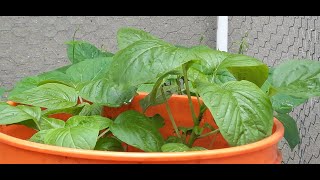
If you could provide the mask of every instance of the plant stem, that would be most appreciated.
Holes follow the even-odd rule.
[[[190,106],[193,120],[195,126],[199,125],[199,121],[197,121],[197,118],[195,113],[194,108],[191,97],[190,92],[188,80],[187,71],[186,67],[183,64],[183,72],[185,87],[186,85],[186,90],[188,98],[189,106]]]
[[[203,103],[200,107],[200,111],[197,121],[201,122],[204,112],[207,110],[207,106],[204,104]]]
[[[199,95],[200,94],[196,93],[197,100],[199,105],[199,107],[201,107],[201,103],[200,100]]]
[[[183,138],[181,138],[183,143],[186,144],[187,143],[186,140],[186,136],[183,132],[181,137]]]
[[[83,103],[83,99],[79,96],[80,103],[82,104]]]
[[[39,130],[40,132],[41,130],[40,125],[37,119],[33,119],[33,120],[38,128]]]
[[[216,133],[213,138],[211,142],[210,141],[209,149],[212,149],[213,144],[215,141],[217,137],[218,133]]]
[[[98,136],[98,140],[100,138],[110,131],[109,127],[108,129],[107,129]]]
[[[171,122],[175,132],[177,135],[177,137],[181,138],[179,131],[176,124],[174,120],[174,118],[171,111],[170,107],[166,98],[165,95],[163,88],[162,86],[161,88],[161,92],[164,99],[165,97],[165,104],[167,112],[168,112],[169,118]]]
[[[201,104],[200,108],[200,112],[198,118],[197,117],[197,122],[199,122],[199,125],[202,118],[204,113],[207,108],[204,104]],[[196,134],[194,132],[194,130],[193,130],[189,140],[189,147],[192,147],[192,145],[197,138],[198,138]]]
[[[248,36],[248,32],[246,32],[244,36],[241,38],[240,45],[238,52],[238,54],[244,54],[244,52],[246,49],[244,48],[248,48],[248,44],[246,40],[246,39]]]
[[[194,108],[191,97],[189,86],[188,80],[187,69],[184,64],[182,67],[183,71],[184,81],[187,94],[188,98],[189,105],[191,110],[192,117],[194,124],[194,126],[198,126],[200,122],[196,116],[194,109]],[[192,145],[196,139],[197,137],[197,136],[194,131],[193,129],[188,143],[189,148],[190,147],[192,147]]]
[[[208,136],[209,136],[216,133],[220,131],[221,130],[217,129],[215,130],[210,132],[199,136],[197,137],[198,139],[201,138]]]
[[[176,84],[177,82],[178,90],[178,94],[181,95],[182,95],[181,85],[180,81],[180,77],[181,76],[177,75]]]
[[[192,146],[194,142],[197,138],[197,136],[194,131],[195,130],[193,130],[190,136],[190,138],[188,144],[189,147],[193,147]]]

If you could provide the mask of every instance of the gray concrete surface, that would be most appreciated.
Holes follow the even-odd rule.
[[[80,29],[76,36],[77,39],[83,39],[113,52],[117,50],[115,34],[118,28],[125,26],[141,28],[174,44],[191,45],[197,45],[201,36],[205,35],[204,44],[215,47],[216,16],[190,16],[184,17],[180,16],[152,17],[148,16],[140,17],[96,17],[92,16],[82,17],[8,17],[0,16],[0,86],[11,88],[13,84],[23,77],[40,73],[67,64],[65,42],[72,39],[73,32],[78,28]],[[294,16],[290,17],[278,16],[229,16],[229,34],[230,50],[235,52],[239,46],[231,46],[232,42],[238,41],[248,30],[249,34],[248,40],[249,46],[247,53],[261,59],[270,66],[276,65],[287,59],[296,58],[307,58],[315,60],[320,60],[320,46],[319,42],[320,28],[320,16]],[[297,120],[302,139],[302,143],[292,152],[284,141],[280,144],[284,158],[283,163],[320,163],[320,129],[319,114],[320,110],[319,99],[313,99],[300,106],[291,113]]]
[[[172,43],[189,46],[199,44],[200,36],[205,36],[203,43],[212,47],[215,47],[215,38],[216,17],[200,16],[138,16],[134,17],[116,16],[96,16],[58,17],[43,17],[39,16],[27,17],[13,17],[0,16],[0,86],[11,88],[14,83],[26,76],[33,75],[50,70],[57,67],[60,67],[68,63],[65,42],[72,39],[74,31],[79,28],[75,38],[89,41],[99,47],[103,46],[103,48],[112,52],[116,52],[116,32],[121,27],[133,27],[140,28]]]

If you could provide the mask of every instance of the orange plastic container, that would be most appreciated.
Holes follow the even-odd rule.
[[[281,163],[282,157],[281,153],[278,149],[278,142],[282,139],[284,132],[283,126],[276,118],[274,120],[273,134],[270,136],[260,141],[246,145],[235,147],[229,147],[221,135],[207,137],[196,141],[195,144],[196,145],[208,148],[213,138],[216,138],[213,145],[210,150],[204,151],[164,153],[154,153],[140,152],[136,148],[130,147],[127,149],[132,152],[119,152],[88,150],[84,150],[61,147],[35,143],[24,140],[31,137],[36,132],[24,126],[18,125],[4,126],[0,126],[0,163],[43,163],[60,164],[83,163],[131,163],[140,164],[179,163],[202,164],[212,163],[237,164],[260,164],[264,163],[271,164],[277,164]],[[186,127],[194,125],[191,118],[191,113],[186,96],[174,95],[169,100],[169,104],[176,122],[178,126],[184,126]],[[159,130],[165,138],[173,134],[174,132],[164,105],[159,105],[149,108],[146,114],[148,115],[161,114],[165,119],[165,126]],[[131,109],[141,111],[139,101],[147,94],[141,93],[135,97],[131,103],[120,108],[104,108],[104,116],[109,117],[115,117],[123,111]],[[215,126],[212,116],[208,110],[203,117],[201,123],[207,122]],[[192,98],[196,113],[199,113],[199,105],[196,98]],[[59,118],[63,119],[68,118],[68,116],[58,115]]]

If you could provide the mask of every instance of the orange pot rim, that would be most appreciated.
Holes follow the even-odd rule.
[[[155,162],[161,162],[168,161],[169,158],[173,161],[180,161],[202,159],[206,159],[210,157],[220,158],[234,156],[241,154],[245,154],[258,151],[272,146],[276,144],[280,141],[283,136],[284,132],[284,128],[281,122],[274,118],[274,125],[276,129],[274,133],[268,137],[257,142],[245,145],[233,147],[218,149],[202,151],[180,152],[115,152],[109,151],[87,150],[78,149],[63,147],[49,145],[31,142],[10,136],[0,132],[0,142],[7,144],[14,147],[36,152],[54,155],[62,156],[66,156],[78,158],[103,160],[124,161],[130,162],[135,161],[147,160],[151,160]]]

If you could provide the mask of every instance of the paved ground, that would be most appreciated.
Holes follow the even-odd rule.
[[[180,16],[176,17],[151,17],[147,16],[143,17],[51,17],[1,17],[0,19],[0,85],[10,88],[16,81],[23,77],[36,74],[62,66],[68,63],[66,56],[66,47],[63,43],[72,39],[74,31],[79,28],[76,38],[86,40],[98,46],[113,52],[116,51],[116,32],[121,27],[135,27],[143,29],[157,36],[175,44],[190,45],[197,45],[202,35],[205,35],[204,43],[212,47],[215,45],[215,35],[216,17],[201,16],[197,17],[193,16],[189,17]]]

